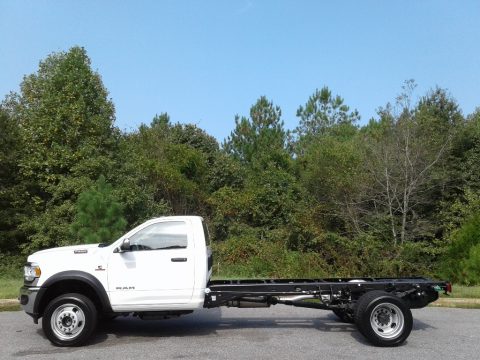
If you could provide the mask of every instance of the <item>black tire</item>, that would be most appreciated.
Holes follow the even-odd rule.
[[[355,322],[360,332],[365,336],[368,341],[377,346],[397,346],[404,342],[408,337],[413,327],[413,318],[410,310],[403,300],[395,296],[383,291],[370,291],[361,296],[357,303],[355,314]]]
[[[332,309],[333,312],[341,322],[348,323],[355,323],[354,316],[354,314],[344,309]]]
[[[91,300],[87,297],[83,295],[75,293],[70,293],[61,295],[49,302],[43,315],[42,322],[42,327],[46,336],[54,345],[64,347],[82,345],[90,338],[96,327],[97,323],[97,309]]]

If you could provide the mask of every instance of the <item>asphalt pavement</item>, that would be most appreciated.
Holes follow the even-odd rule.
[[[177,319],[152,321],[144,321],[131,317],[123,317],[100,325],[93,339],[88,345],[77,348],[55,348],[44,336],[40,325],[34,325],[32,319],[22,312],[0,312],[0,359],[90,359],[120,360],[131,359],[141,360],[146,359],[351,359],[360,360],[387,359],[392,360],[437,359],[480,359],[480,310],[440,308],[427,308],[413,311],[414,325],[411,335],[403,345],[395,348],[381,348],[370,346],[356,329],[354,325],[341,323],[328,311],[298,308],[279,305],[264,309],[246,309],[228,308],[201,310]]]

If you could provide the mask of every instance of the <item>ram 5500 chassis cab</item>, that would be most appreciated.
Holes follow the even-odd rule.
[[[403,342],[409,335],[412,328],[412,315],[410,309],[424,307],[438,298],[438,292],[451,292],[451,283],[435,281],[420,277],[404,278],[355,278],[303,279],[227,280],[210,280],[212,265],[212,256],[208,243],[208,229],[200,216],[177,216],[152,219],[135,228],[110,245],[103,244],[61,247],[37,252],[29,256],[24,271],[24,285],[21,289],[19,299],[26,313],[33,317],[35,324],[41,318],[44,333],[53,344],[60,346],[82,345],[94,332],[98,320],[121,315],[133,314],[143,319],[161,319],[190,313],[197,309],[223,306],[244,308],[253,307],[267,307],[278,304],[334,311],[340,321],[355,323],[361,333],[372,343],[379,346],[394,346]]]

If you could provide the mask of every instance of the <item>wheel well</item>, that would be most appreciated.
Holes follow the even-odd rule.
[[[45,293],[42,297],[39,304],[38,309],[38,313],[40,318],[42,316],[45,309],[49,302],[55,298],[63,294],[70,293],[78,293],[83,295],[89,298],[94,304],[98,312],[103,312],[104,310],[102,303],[99,296],[93,287],[85,282],[78,280],[61,280],[48,287]]]

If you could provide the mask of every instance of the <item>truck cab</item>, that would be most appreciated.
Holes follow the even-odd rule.
[[[113,311],[141,311],[146,307],[149,311],[160,310],[195,309],[203,305],[205,291],[211,272],[208,262],[211,253],[207,245],[208,239],[205,235],[203,220],[199,217],[170,217],[153,219],[139,226],[108,247],[105,264],[98,264],[105,267],[106,278],[104,281]],[[98,266],[94,271],[98,272]]]
[[[81,293],[87,296],[101,313],[160,312],[171,313],[194,310],[203,306],[205,295],[205,290],[211,275],[211,252],[208,246],[208,231],[202,218],[198,216],[171,216],[151,219],[131,230],[109,245],[99,244],[61,247],[39,251],[29,256],[25,268],[25,281],[20,293],[20,301],[24,309],[36,321],[43,316],[49,303],[56,298],[67,293]]]

